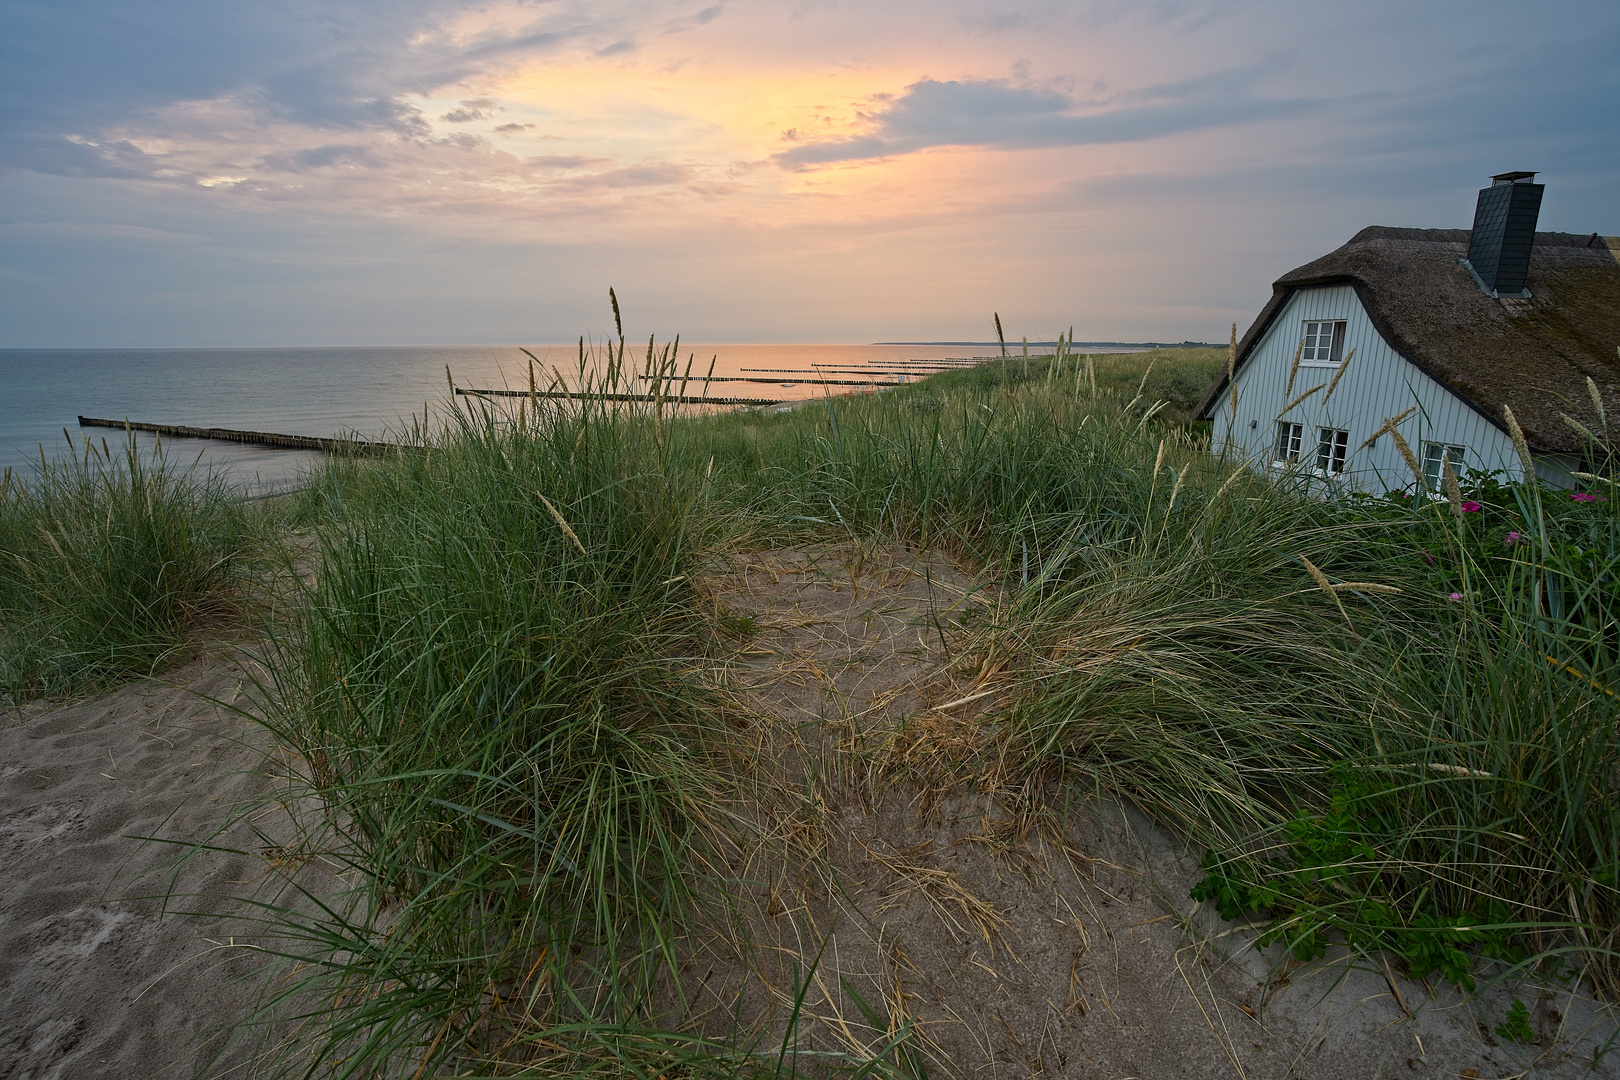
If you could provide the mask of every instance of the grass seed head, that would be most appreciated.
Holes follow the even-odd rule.
[[[1137,398],[1142,397],[1145,393],[1146,384],[1154,369],[1158,358],[1154,357],[1149,362],[1141,378],[1137,391]]]
[[[1422,469],[1412,449],[1400,432],[1391,428],[1390,434],[1403,460],[1415,479],[1421,481],[1423,477]]]
[[[1236,327],[1235,321],[1232,325],[1228,351],[1227,366],[1227,382],[1230,399],[1230,408],[1231,418],[1228,425],[1235,423],[1236,418],[1237,398],[1235,383],[1235,364],[1237,348]]]
[[[1395,432],[1398,425],[1402,422],[1416,410],[1416,406],[1412,406],[1392,418],[1386,418],[1383,424],[1360,445],[1359,449],[1366,449],[1371,447],[1381,435]]]
[[[1295,407],[1314,394],[1323,389],[1322,385],[1318,385],[1303,392],[1299,395],[1288,402],[1277,415],[1279,419]]]
[[[1522,479],[1533,480],[1536,474],[1534,462],[1524,434],[1509,405],[1503,405],[1503,415],[1522,467]]]
[[[1600,437],[1583,423],[1566,413],[1559,412],[1559,416],[1562,421],[1584,439],[1594,443],[1601,442]]]
[[[1456,473],[1451,462],[1449,452],[1443,456],[1442,466],[1445,489],[1449,506],[1454,517],[1461,521],[1464,513],[1462,506],[1462,494]]]
[[[1355,354],[1356,348],[1352,348],[1349,354],[1344,357],[1328,386],[1327,391],[1324,395],[1322,403],[1324,407],[1331,397],[1338,383],[1347,369]]]
[[[1302,353],[1304,340],[1302,337],[1293,356],[1285,391],[1285,395],[1291,395],[1297,374]]]
[[[1348,625],[1352,625],[1347,612],[1338,596],[1338,592],[1319,568],[1304,556],[1300,556],[1300,560],[1303,564],[1320,589],[1330,597]]]
[[[563,532],[583,556],[589,554],[577,535],[553,504],[542,494],[536,492],[537,496]]]
[[[1230,489],[1247,471],[1246,465],[1240,463],[1220,486],[1211,502],[1212,504],[1220,502]]]

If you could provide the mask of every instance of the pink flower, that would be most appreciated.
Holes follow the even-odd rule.
[[[1520,532],[1515,531],[1509,531],[1504,538],[1504,544],[1511,545],[1519,542],[1521,538]]]
[[[1482,510],[1482,504],[1472,501],[1465,501],[1460,504],[1461,511],[1466,512],[1476,512]]]
[[[1448,599],[1451,602],[1460,602],[1463,598],[1463,594],[1453,591],[1455,592],[1450,593]]]
[[[1570,495],[1573,501],[1588,503],[1600,501],[1606,501],[1606,497],[1598,496],[1584,492],[1580,492]]]

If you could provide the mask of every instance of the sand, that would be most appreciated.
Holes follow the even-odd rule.
[[[1614,1043],[1615,1013],[1565,986],[1498,987],[1467,998],[1440,980],[1414,981],[1381,964],[1349,964],[1341,953],[1312,964],[1294,963],[1279,947],[1256,948],[1259,927],[1229,924],[1190,897],[1202,856],[1128,806],[1095,798],[1070,806],[1062,836],[1019,835],[1020,819],[1003,804],[927,782],[929,756],[974,755],[975,712],[995,699],[968,701],[941,676],[950,623],[972,592],[972,579],[942,558],[871,545],[756,552],[710,584],[716,602],[759,626],[728,676],[788,749],[777,767],[804,796],[777,809],[774,830],[830,866],[836,889],[810,874],[756,863],[744,875],[769,882],[750,923],[755,939],[796,957],[824,943],[822,969],[805,999],[806,1028],[818,1028],[824,1045],[876,1037],[843,985],[845,981],[894,1028],[905,1021],[931,1077],[1234,1077],[1248,1080],[1620,1075],[1620,1052],[1595,1065],[1594,1051]],[[1522,1046],[1494,1036],[1515,993],[1529,1005],[1538,1042]],[[716,1013],[728,1011],[740,980],[734,974],[711,994]],[[770,972],[778,994],[791,984],[790,964]],[[910,736],[891,738],[903,718]]]
[[[205,1070],[221,1075],[243,1062],[242,1050],[219,1056],[234,1005],[254,988],[240,981],[262,961],[239,935],[247,927],[165,909],[152,895],[173,890],[171,906],[182,911],[227,913],[267,868],[256,857],[211,855],[191,861],[174,879],[171,864],[183,848],[139,837],[191,842],[209,838],[236,804],[264,789],[261,743],[254,725],[206,699],[229,701],[239,693],[242,669],[218,646],[154,682],[131,685],[82,701],[12,710],[0,730],[0,986],[0,1077],[17,1080],[92,1077],[190,1076]]]
[[[1441,983],[1406,980],[1392,967],[1325,961],[1302,966],[1254,945],[1257,929],[1225,923],[1189,898],[1199,857],[1127,806],[1096,800],[1076,807],[1063,836],[1012,836],[1005,807],[959,794],[939,794],[873,773],[887,755],[929,752],[928,744],[881,744],[899,717],[936,707],[942,633],[969,580],[943,560],[869,549],[826,548],[754,554],[708,585],[718,605],[755,619],[761,631],[732,659],[725,676],[767,723],[779,768],[793,770],[818,753],[829,767],[801,804],[760,805],[757,813],[820,869],[808,873],[768,856],[736,870],[761,885],[748,923],[757,942],[800,950],[827,941],[802,1032],[828,1046],[878,1038],[842,987],[845,981],[893,1023],[909,1022],[930,1077],[1231,1077],[1252,1080],[1619,1075],[1620,1053],[1594,1061],[1616,1030],[1614,1013],[1566,987],[1516,987],[1541,1041],[1523,1047],[1492,1035],[1512,996],[1506,987],[1465,999]],[[244,703],[242,653],[221,643],[158,679],[71,703],[36,704],[10,714],[0,733],[0,1079],[254,1075],[248,1042],[228,1038],[264,961],[248,924],[226,918],[273,873],[273,854],[245,827],[216,839],[246,853],[198,857],[180,870],[171,911],[149,896],[169,889],[175,845],[212,837],[236,806],[271,789],[266,740],[248,716],[217,703]],[[718,939],[699,999],[730,1015],[742,977]],[[971,735],[973,704],[933,714],[935,744]]]

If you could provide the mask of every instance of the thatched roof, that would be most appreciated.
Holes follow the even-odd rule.
[[[1585,380],[1589,375],[1600,389],[1607,414],[1620,424],[1620,238],[1537,232],[1527,282],[1531,299],[1496,299],[1484,294],[1461,261],[1468,249],[1469,231],[1371,227],[1362,230],[1344,246],[1283,276],[1274,283],[1272,297],[1238,345],[1237,368],[1242,368],[1295,289],[1345,283],[1354,286],[1377,329],[1392,347],[1501,428],[1503,405],[1510,405],[1534,449],[1549,452],[1580,452],[1583,441],[1558,415],[1564,411],[1588,423],[1592,410]],[[1200,402],[1195,415],[1206,416],[1228,381],[1224,372]]]

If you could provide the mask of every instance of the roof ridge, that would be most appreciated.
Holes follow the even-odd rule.
[[[1375,225],[1366,227],[1357,232],[1344,246],[1349,246],[1381,239],[1426,242],[1467,242],[1471,235],[1470,229],[1439,229],[1398,227]],[[1534,234],[1536,246],[1594,247],[1607,246],[1612,249],[1620,248],[1620,237],[1608,236],[1597,233],[1573,233],[1550,231],[1539,231]]]

